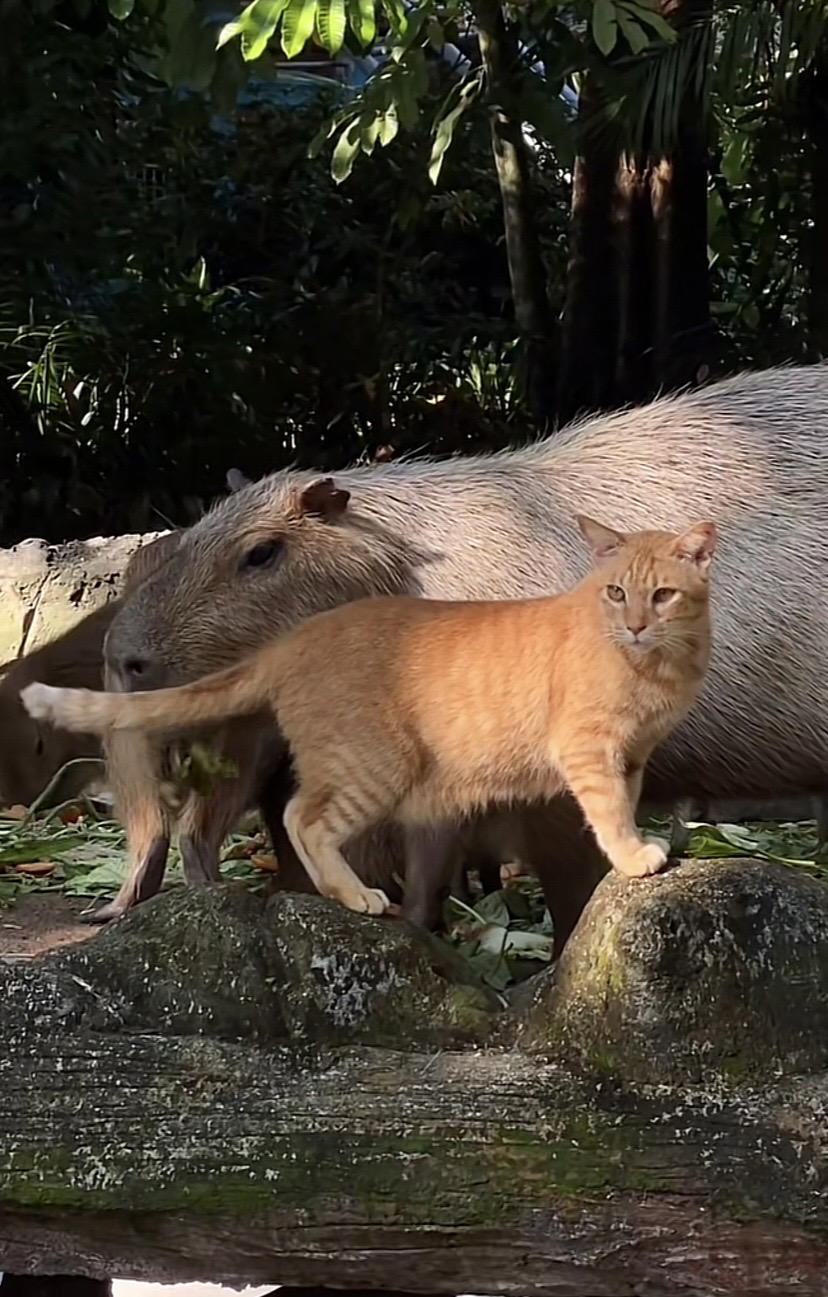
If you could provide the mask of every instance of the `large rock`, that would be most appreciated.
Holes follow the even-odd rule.
[[[123,571],[135,550],[161,532],[146,536],[129,535],[52,545],[41,539],[29,539],[10,549],[0,549],[0,664],[42,645],[68,629],[88,613],[117,596],[120,591]]]
[[[775,1073],[813,1071],[828,1067],[828,885],[792,867],[747,859],[691,861],[647,881],[626,881],[614,873],[601,882],[552,975],[539,981],[518,1040],[525,1047],[565,1058],[569,1063],[632,1080],[659,1082],[698,1080],[712,1073],[746,1081],[764,1080]]]
[[[31,1003],[26,991],[29,975],[24,968],[6,986],[0,1010],[0,1027],[47,1011],[92,1030],[150,1030],[161,1035],[202,1036],[261,1044],[317,1042],[408,1048],[454,1047],[480,1042],[491,1034],[500,999],[483,987],[445,945],[402,922],[364,918],[319,897],[281,893],[266,902],[236,885],[204,890],[179,889],[145,903],[94,940],[57,953],[36,971],[39,1003]]]

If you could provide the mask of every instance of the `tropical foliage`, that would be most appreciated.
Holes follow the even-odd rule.
[[[828,346],[828,80],[824,70],[827,3],[702,3],[698,0],[529,0],[518,8],[484,0],[253,0],[6,0],[0,66],[0,425],[9,469],[0,479],[2,543],[36,533],[56,538],[188,520],[217,492],[230,465],[252,474],[294,459],[326,465],[394,451],[492,446],[525,435],[582,399],[567,388],[566,349],[574,321],[585,322],[576,369],[593,340],[588,309],[613,227],[572,214],[572,176],[578,154],[616,195],[623,163],[636,185],[685,155],[692,126],[708,222],[686,209],[710,267],[699,291],[713,322],[692,362],[695,373],[821,354]],[[360,87],[316,78],[325,91],[298,108],[275,95],[293,60],[321,56],[371,73]],[[623,399],[645,398],[660,376],[631,365]],[[576,237],[588,273],[576,282],[570,254]],[[586,396],[593,403],[617,399],[619,388]],[[635,283],[640,247],[624,272]]]

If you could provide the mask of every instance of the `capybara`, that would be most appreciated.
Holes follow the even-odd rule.
[[[646,407],[588,419],[524,449],[439,462],[413,461],[351,468],[330,481],[310,472],[282,471],[237,491],[182,535],[179,551],[120,609],[107,638],[108,662],[124,688],[155,687],[187,681],[234,662],[309,614],[364,595],[407,592],[430,598],[506,598],[548,594],[572,584],[587,570],[573,520],[576,512],[599,514],[622,529],[679,527],[697,517],[713,517],[722,532],[714,623],[717,642],[708,682],[692,715],[652,758],[644,795],[648,800],[673,802],[679,796],[761,798],[799,792],[823,792],[826,772],[826,689],[822,662],[828,558],[828,367],[820,365],[750,373],[686,394],[660,398]],[[541,875],[554,916],[557,903],[576,913],[595,881],[587,835],[580,835],[577,866],[571,833],[563,852],[570,867],[558,866],[554,818],[530,863]]]
[[[649,755],[688,713],[701,688],[710,658],[709,570],[717,542],[715,525],[704,521],[678,533],[648,530],[626,535],[583,516],[576,519],[594,558],[595,569],[569,592],[528,600],[439,601],[404,596],[355,600],[308,619],[237,664],[189,684],[154,691],[100,692],[32,683],[20,695],[30,714],[72,729],[178,731],[269,710],[287,745],[299,784],[283,816],[294,849],[320,892],[359,912],[382,914],[391,907],[385,891],[366,887],[341,854],[342,845],[389,819],[416,826],[461,821],[490,807],[547,801],[571,790],[609,864],[626,877],[642,878],[659,871],[668,861],[664,845],[643,839],[634,819]]]

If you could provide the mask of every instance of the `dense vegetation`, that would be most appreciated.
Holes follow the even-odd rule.
[[[569,5],[533,0],[517,10],[422,1],[420,29],[394,0],[377,5],[380,31],[403,52],[388,76],[345,104],[333,92],[301,105],[269,102],[277,40],[298,54],[308,34],[331,49],[372,42],[373,6],[353,0],[259,0],[245,11],[247,27],[215,56],[216,26],[200,26],[206,13],[227,22],[241,7],[208,0],[4,0],[0,62],[0,423],[5,467],[0,482],[0,544],[35,534],[55,539],[186,522],[220,489],[229,466],[255,474],[294,460],[331,466],[394,449],[444,452],[516,440],[586,407],[608,406],[729,369],[821,355],[828,347],[828,100],[825,61],[828,6],[596,0]],[[344,111],[332,158],[328,146],[309,158],[308,145],[334,111]],[[459,42],[469,61],[462,75],[431,55],[442,39]],[[257,52],[251,25],[267,10],[275,39]],[[577,116],[559,98],[565,85],[581,94]]]

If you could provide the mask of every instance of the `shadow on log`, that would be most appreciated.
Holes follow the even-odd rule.
[[[0,1268],[12,1272],[248,1283],[431,1293],[537,1294],[541,1297],[712,1297],[726,1291],[773,1297],[784,1291],[824,1297],[828,1258],[828,1027],[828,888],[792,870],[751,860],[687,864],[663,878],[631,885],[609,877],[600,885],[561,964],[507,1011],[438,944],[399,923],[358,917],[318,898],[281,896],[264,903],[235,887],[160,896],[93,941],[33,962],[0,963],[2,1116]]]

